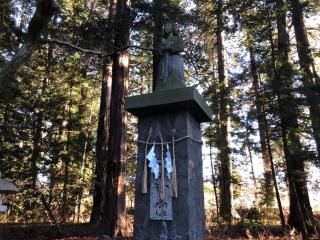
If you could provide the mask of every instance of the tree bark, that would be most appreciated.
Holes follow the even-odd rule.
[[[101,90],[100,105],[98,125],[97,133],[96,152],[95,180],[94,181],[93,205],[90,219],[90,223],[96,224],[100,223],[102,219],[102,215],[105,202],[105,197],[106,193],[105,190],[106,186],[107,170],[107,160],[106,156],[109,133],[109,115],[111,94],[112,78],[112,65],[109,60],[107,60],[104,68],[103,75]]]
[[[33,51],[39,46],[40,42],[41,33],[47,28],[48,24],[52,17],[57,11],[58,7],[54,0],[39,0],[37,4],[36,10],[31,20],[27,31],[26,38],[24,42],[17,52],[7,64],[1,69],[0,74],[0,91],[2,91],[13,82],[14,76],[18,69],[28,61],[31,56]]]
[[[108,235],[112,237],[120,236],[124,235],[126,219],[125,198],[125,176],[126,154],[126,137],[127,115],[125,109],[125,98],[127,94],[129,66],[129,54],[127,49],[119,52],[113,57],[112,78],[112,86],[110,110],[110,119],[109,138],[107,154],[107,170],[106,193],[106,203],[104,209],[104,217],[100,225],[103,231]],[[115,38],[114,45],[119,48],[129,45],[130,0],[117,0],[116,9],[115,23],[117,27],[115,30]]]
[[[220,161],[219,185],[220,189],[220,216],[226,223],[231,224],[232,216],[231,210],[232,206],[231,199],[231,160],[230,153],[231,155],[229,134],[230,128],[230,113],[228,97],[229,97],[228,88],[228,79],[225,74],[225,68],[224,49],[222,35],[223,30],[224,26],[223,15],[223,8],[224,4],[223,0],[218,0],[216,8],[217,16],[216,14],[217,20],[216,36],[217,46],[218,72],[219,88],[220,99],[219,102],[220,132],[220,137],[219,142],[221,158]]]
[[[310,109],[310,115],[314,138],[316,143],[317,151],[318,155],[317,164],[320,165],[320,80],[319,76],[316,71],[314,61],[309,43],[307,31],[305,26],[304,19],[303,4],[298,0],[290,0],[290,8],[292,15],[292,21],[294,28],[296,41],[299,60],[299,64],[301,68],[301,73],[302,81],[304,88],[303,94],[305,94],[307,103]]]

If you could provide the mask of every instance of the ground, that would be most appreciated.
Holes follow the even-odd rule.
[[[61,225],[60,227],[62,234],[60,233],[55,225],[43,224],[30,224],[26,225],[18,224],[0,224],[0,240],[45,240],[49,239],[64,240],[107,240],[112,238],[105,237],[98,237],[94,236],[95,231],[93,227],[88,224],[69,224]],[[230,229],[214,229],[211,233],[206,235],[211,235],[212,237],[208,236],[207,240],[238,239],[260,239],[258,240],[267,239],[271,239],[296,240],[301,239],[301,237],[292,233],[288,233],[284,236],[280,234],[279,227],[276,226],[268,231],[264,231],[259,233],[253,234],[257,237],[251,237],[251,232],[246,231],[243,229],[238,229],[234,227]],[[119,240],[130,240],[133,238],[128,237],[126,238],[119,238]],[[312,240],[320,240],[320,238],[312,238]]]

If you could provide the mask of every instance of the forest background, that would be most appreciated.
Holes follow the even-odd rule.
[[[101,233],[116,236],[126,235],[132,226],[132,216],[136,159],[137,119],[124,111],[126,96],[153,92],[158,69],[159,55],[157,48],[161,40],[163,24],[167,20],[176,22],[179,33],[185,42],[184,60],[187,86],[196,85],[214,112],[214,121],[203,125],[203,152],[207,227],[208,233],[217,226],[234,223],[246,226],[278,225],[294,227],[305,236],[315,234],[317,227],[316,214],[319,210],[320,122],[320,14],[320,3],[316,0],[225,1],[135,0],[83,0],[65,1],[41,0],[37,1],[5,0],[0,3],[0,123],[0,176],[15,183],[21,190],[15,195],[5,196],[3,203],[9,207],[7,213],[0,215],[1,223],[52,223],[57,224],[91,222]]]

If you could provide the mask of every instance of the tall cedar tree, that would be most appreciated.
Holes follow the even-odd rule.
[[[231,210],[232,206],[231,199],[231,158],[230,154],[231,154],[229,138],[230,123],[229,92],[228,87],[229,83],[225,73],[224,45],[223,44],[222,34],[224,27],[223,11],[224,11],[224,0],[218,0],[216,3],[216,9],[217,25],[216,32],[218,69],[219,91],[219,114],[220,126],[219,130],[220,134],[219,145],[218,147],[221,155],[220,160],[219,184],[220,190],[220,215],[223,220],[229,224],[231,224],[232,217]]]
[[[33,147],[32,152],[31,159],[32,183],[32,189],[35,190],[36,188],[36,183],[38,175],[40,161],[42,148],[43,127],[44,121],[44,112],[43,105],[42,107],[40,101],[38,101],[37,111],[36,115],[37,115],[35,123],[33,141]],[[46,70],[47,75],[45,76],[44,77],[42,83],[41,96],[42,98],[47,90],[47,89],[50,73],[50,69],[52,62],[52,55],[53,49],[52,45],[49,45],[48,50],[48,52]]]
[[[73,83],[70,83],[68,88],[69,90],[69,97],[70,99],[67,104],[65,109],[65,113],[67,121],[66,128],[67,129],[66,134],[66,142],[64,148],[64,152],[69,153],[63,156],[63,190],[62,194],[61,213],[61,218],[62,222],[66,222],[69,214],[68,209],[68,198],[69,192],[68,190],[70,182],[70,170],[71,154],[70,155],[71,146],[70,148],[71,142],[71,138],[72,120],[71,122],[72,114],[71,107],[73,103],[73,99],[71,97]]]
[[[283,143],[286,163],[289,189],[290,213],[288,219],[288,224],[302,232],[306,232],[305,224],[308,223],[311,227],[313,223],[313,215],[308,194],[307,181],[307,176],[305,170],[305,156],[302,150],[302,146],[300,141],[298,121],[297,111],[298,111],[296,101],[292,93],[293,75],[293,71],[292,66],[289,60],[289,53],[290,49],[288,31],[287,33],[286,12],[284,11],[285,5],[285,0],[276,0],[277,16],[278,44],[277,58],[276,69],[274,81],[273,85],[278,97],[278,101]],[[308,228],[309,232],[313,230],[312,228]]]
[[[262,98],[260,91],[258,74],[254,52],[253,46],[249,47],[250,59],[251,72],[252,76],[254,93],[255,97],[255,105],[256,107],[259,132],[261,149],[264,171],[264,181],[265,187],[264,189],[267,195],[272,196],[274,196],[274,192],[272,190],[272,177],[271,170],[270,157],[268,153],[266,139],[266,130],[267,126],[265,124],[265,120],[264,122],[265,115],[262,109],[263,105]]]
[[[259,31],[261,30],[257,28],[257,21],[262,25],[260,16],[258,12],[255,8],[255,3],[251,3],[247,8],[249,10],[242,10],[241,12],[243,20],[243,25],[245,28],[246,36],[245,43],[249,53],[250,61],[250,66],[252,82],[253,93],[255,110],[255,116],[257,120],[258,124],[258,128],[262,159],[263,163],[264,174],[263,189],[263,202],[267,208],[272,207],[274,200],[274,194],[272,180],[272,176],[271,163],[269,153],[267,146],[266,134],[266,130],[268,126],[265,125],[265,119],[266,117],[263,111],[264,100],[263,95],[261,92],[259,84],[258,65],[256,62],[256,52],[258,47],[256,35],[260,36]],[[247,3],[242,3],[245,5]]]
[[[129,66],[129,54],[128,49],[117,52],[113,57],[112,76],[112,86],[110,108],[110,118],[109,137],[107,153],[107,169],[106,192],[106,202],[104,207],[103,218],[99,228],[105,233],[111,237],[124,235],[126,219],[125,202],[125,176],[126,154],[126,138],[127,116],[125,109],[125,98],[127,94]],[[118,0],[116,4],[115,24],[116,28],[114,30],[114,46],[117,48],[122,48],[129,45],[130,8],[130,0]]]
[[[96,224],[100,224],[103,216],[103,210],[105,205],[107,170],[107,148],[109,136],[110,112],[111,91],[112,87],[112,63],[110,57],[104,59],[103,68],[101,89],[99,115],[97,132],[96,151],[96,161],[94,183],[93,204],[90,219],[90,223]],[[112,43],[113,45],[114,35],[114,19],[116,8],[116,1],[111,0],[109,4],[108,29],[105,34],[105,49],[107,50]]]
[[[281,222],[282,227],[285,228],[285,220],[280,197],[276,176],[271,147],[270,143],[268,127],[266,116],[264,109],[264,104],[262,98],[263,97],[261,91],[259,81],[257,65],[255,58],[255,53],[253,47],[249,47],[250,61],[251,73],[253,81],[253,85],[255,100],[255,104],[257,113],[258,126],[260,141],[263,164],[264,170],[264,188],[266,198],[273,199],[274,197],[273,187],[274,186],[278,206],[279,210],[279,214]],[[272,187],[272,179],[273,181],[273,185]]]
[[[313,134],[316,144],[318,154],[318,158],[317,162],[320,166],[320,80],[319,76],[316,71],[315,65],[310,46],[307,32],[304,21],[303,3],[298,0],[289,0],[290,7],[292,14],[292,21],[294,28],[297,48],[299,60],[299,64],[301,68],[301,73],[302,81],[304,88],[303,94],[305,94],[307,103],[310,108],[310,115],[313,132]]]

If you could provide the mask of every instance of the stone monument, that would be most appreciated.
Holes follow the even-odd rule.
[[[126,101],[126,109],[138,118],[138,137],[137,142],[138,146],[136,175],[135,184],[134,239],[158,240],[163,239],[173,240],[178,239],[201,240],[205,239],[205,225],[203,184],[200,122],[210,122],[213,113],[194,87],[185,87],[183,60],[180,54],[183,50],[183,43],[177,32],[173,23],[166,23],[165,28],[165,37],[162,41],[159,51],[162,57],[156,86],[154,93],[128,97]]]

